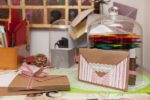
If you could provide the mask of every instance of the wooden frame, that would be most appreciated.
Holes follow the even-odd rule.
[[[44,3],[40,5],[36,4],[38,5],[26,5],[26,0],[20,0],[20,4],[18,3],[12,3],[13,0],[7,0],[8,4],[9,5],[2,5],[1,4],[0,9],[4,8],[3,9],[5,8],[10,10],[13,9],[21,9],[22,11],[22,19],[25,19],[26,17],[26,10],[28,9],[32,10],[36,10],[40,9],[43,10],[43,23],[38,24],[36,23],[30,23],[30,27],[33,28],[59,28],[63,25],[55,25],[49,24],[48,15],[48,10],[51,9],[64,9],[65,13],[64,17],[65,16],[64,22],[65,20],[65,25],[62,26],[66,26],[68,25],[69,17],[69,12],[71,8],[71,10],[73,9],[77,9],[79,13],[80,12],[81,12],[82,9],[86,9],[93,8],[93,4],[92,0],[87,0],[91,2],[91,4],[89,5],[82,5],[82,1],[84,0],[76,0],[78,1],[78,5],[69,5],[69,0],[64,0],[65,2],[65,4],[59,5],[61,4],[55,5],[56,4],[52,5],[48,5],[47,0],[42,0],[43,2]],[[11,19],[11,15],[9,18],[10,19],[0,19],[0,21],[3,20],[1,21],[5,20],[9,20]]]

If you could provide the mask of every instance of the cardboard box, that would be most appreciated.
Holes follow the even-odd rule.
[[[17,54],[17,49],[19,48],[0,48],[0,69],[3,70],[13,70],[18,68],[20,60],[19,56]]]
[[[77,17],[72,21],[70,29],[70,33],[71,37],[75,40],[80,38],[82,36],[87,33],[91,25],[91,23],[92,25],[94,21],[100,18],[100,15],[99,14],[95,14],[93,13],[94,9],[90,9],[83,11],[79,13]]]
[[[82,35],[86,33],[86,29],[87,19],[88,15],[90,15],[93,11],[95,9],[89,9],[84,11],[83,11],[80,13],[79,13],[77,17],[72,21],[70,29],[70,33],[71,37],[75,40],[82,36]]]
[[[115,51],[107,50],[109,51],[104,50],[94,49],[82,49],[84,48],[80,49],[80,54],[79,71],[79,80],[90,83],[100,85],[102,86],[111,88],[119,90],[126,91],[128,90],[128,81],[129,65],[129,61],[128,56],[129,58],[129,53],[125,51]]]

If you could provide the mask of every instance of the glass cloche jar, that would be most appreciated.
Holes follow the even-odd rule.
[[[130,70],[129,81],[129,85],[135,85],[137,80],[137,74],[136,74],[138,69],[141,69],[142,65],[143,67],[143,63],[142,58],[143,60],[142,53],[142,28],[139,23],[132,19],[124,16],[118,15],[118,8],[116,7],[111,7],[109,10],[110,15],[100,15],[100,18],[94,21],[93,22],[89,27],[88,30],[88,37],[87,35],[88,47],[91,48],[95,48],[107,50],[122,50],[129,51],[130,55],[130,62],[129,66]]]

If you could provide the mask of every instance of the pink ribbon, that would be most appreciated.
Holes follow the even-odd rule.
[[[79,56],[75,56],[74,59],[75,62],[79,62],[80,58]]]
[[[34,78],[41,78],[49,76],[48,75],[48,74],[43,72],[44,68],[42,67],[37,71],[34,73],[31,69],[28,64],[24,63],[23,64],[23,68],[24,66],[27,70],[28,71],[23,70],[21,74],[26,76],[30,77],[30,78],[27,85],[27,89],[30,89],[28,90],[32,89],[32,86]]]
[[[137,72],[135,71],[129,71],[129,74],[132,75],[137,75]]]

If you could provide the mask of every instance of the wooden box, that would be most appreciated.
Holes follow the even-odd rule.
[[[22,60],[21,61],[22,58],[18,56],[18,52],[17,54],[19,48],[15,47],[17,48],[0,48],[0,70],[13,70],[17,69],[20,65]]]

